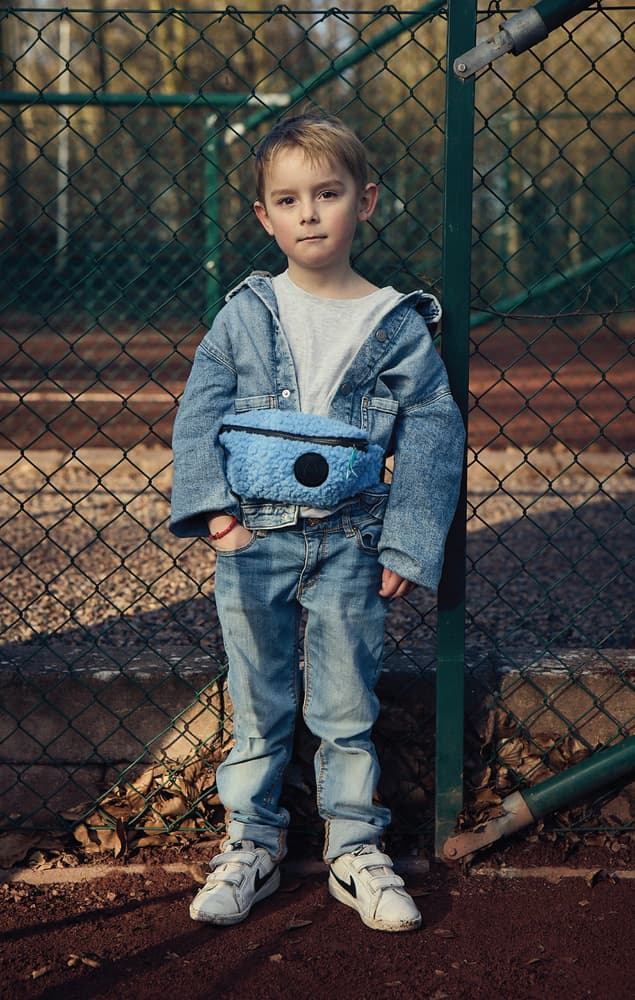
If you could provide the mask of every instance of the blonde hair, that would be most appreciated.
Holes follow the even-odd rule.
[[[323,112],[309,112],[281,120],[263,139],[256,150],[255,167],[257,199],[264,203],[266,174],[274,158],[283,150],[294,148],[301,149],[311,163],[327,160],[338,162],[346,167],[360,189],[364,188],[368,180],[368,167],[364,146],[354,132],[337,117]]]

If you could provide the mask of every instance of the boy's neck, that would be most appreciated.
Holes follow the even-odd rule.
[[[317,297],[333,299],[353,299],[362,298],[375,292],[378,288],[358,274],[351,268],[343,269],[339,267],[336,272],[332,273],[328,271],[299,268],[289,261],[288,266],[288,274],[291,281],[301,289]]]

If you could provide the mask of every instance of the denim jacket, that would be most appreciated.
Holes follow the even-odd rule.
[[[437,324],[442,311],[434,296],[414,291],[384,315],[343,374],[328,415],[365,430],[370,441],[379,444],[387,455],[395,454],[391,485],[380,484],[374,489],[378,496],[388,493],[379,548],[379,563],[406,579],[435,588],[441,575],[445,541],[457,502],[463,464],[464,430],[461,415],[450,393],[445,368],[431,340],[427,325]],[[173,435],[174,467],[171,531],[179,537],[208,535],[207,514],[223,511],[236,515],[248,529],[281,529],[296,523],[301,510],[297,505],[240,498],[233,494],[226,479],[219,429],[228,415],[266,408],[298,411],[298,386],[290,348],[279,321],[277,306],[270,275],[256,271],[228,295],[226,304],[199,345],[176,418]]]

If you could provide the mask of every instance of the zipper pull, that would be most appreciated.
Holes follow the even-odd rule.
[[[347,481],[351,475],[357,478],[357,473],[354,471],[353,466],[358,452],[357,448],[353,447],[346,471],[346,477]]]

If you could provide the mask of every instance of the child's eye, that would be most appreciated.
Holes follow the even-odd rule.
[[[334,191],[324,191],[321,195],[322,199],[329,200],[337,197],[337,193]]]
[[[287,196],[280,198],[277,203],[280,205],[284,206],[293,204],[294,199],[290,196]]]

